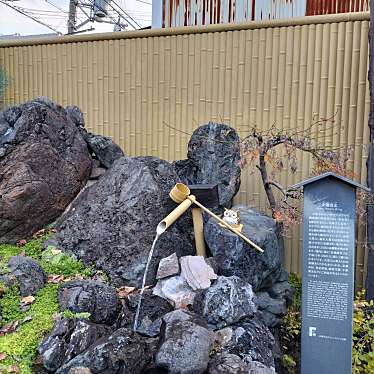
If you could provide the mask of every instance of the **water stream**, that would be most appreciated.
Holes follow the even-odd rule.
[[[135,333],[138,326],[138,321],[140,313],[141,308],[141,304],[145,288],[145,284],[147,276],[149,270],[149,266],[153,256],[154,249],[158,239],[160,236],[165,230],[163,226],[159,225],[157,228],[156,235],[149,253],[148,258],[143,277],[141,290],[140,292],[134,323],[133,330]]]

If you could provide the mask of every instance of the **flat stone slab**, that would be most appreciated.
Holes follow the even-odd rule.
[[[189,286],[194,290],[204,289],[209,288],[211,284],[211,280],[217,279],[217,276],[211,266],[207,264],[202,256],[185,256],[180,258],[181,268],[181,276],[185,278]]]
[[[156,279],[161,279],[175,275],[179,274],[180,270],[179,261],[177,256],[175,252],[169,256],[162,259],[160,261],[158,269],[156,276]]]

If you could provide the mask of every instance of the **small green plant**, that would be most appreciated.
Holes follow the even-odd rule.
[[[301,336],[301,279],[297,274],[291,273],[290,276],[289,281],[294,290],[294,298],[293,303],[289,308],[287,313],[280,328],[280,343],[283,351],[282,362],[283,367],[287,373],[292,374],[297,373],[300,360]]]
[[[62,312],[61,316],[64,318],[68,318],[85,319],[89,319],[91,315],[89,312],[85,312],[77,313],[71,312],[70,310],[66,310]]]
[[[75,259],[71,257],[60,251],[59,253],[54,253],[55,247],[49,246],[48,248],[36,256],[33,257],[38,260],[45,271],[50,274],[58,274],[66,276],[66,277],[71,276],[78,274],[88,277],[92,275],[92,268],[86,268],[82,262]]]
[[[365,300],[365,290],[362,290],[357,294],[354,306],[353,335],[352,366],[352,372],[355,374],[374,373],[374,301],[369,302]]]
[[[0,308],[2,315],[1,325],[4,325],[10,322],[24,318],[20,308],[20,297],[18,288],[15,286],[7,289],[5,286],[4,294],[0,300]]]

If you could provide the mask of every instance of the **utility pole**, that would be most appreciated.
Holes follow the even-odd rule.
[[[369,70],[368,74],[370,95],[370,112],[369,117],[370,141],[369,156],[367,162],[367,174],[368,172],[367,183],[369,188],[374,192],[374,0],[370,0],[370,18],[369,41]],[[369,301],[374,299],[374,204],[370,203],[368,207],[367,238],[368,250],[367,277],[366,282],[366,297]]]
[[[76,19],[77,5],[77,1],[75,0],[70,0],[69,5],[69,14],[67,28],[68,26],[68,34],[73,34],[76,30]]]

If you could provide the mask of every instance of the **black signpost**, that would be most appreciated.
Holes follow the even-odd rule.
[[[350,374],[352,365],[352,331],[354,284],[355,222],[356,188],[368,189],[348,179],[331,173],[326,173],[307,180],[292,187],[304,189],[303,251],[302,260],[302,325],[301,348],[301,374],[329,374],[333,373]]]

